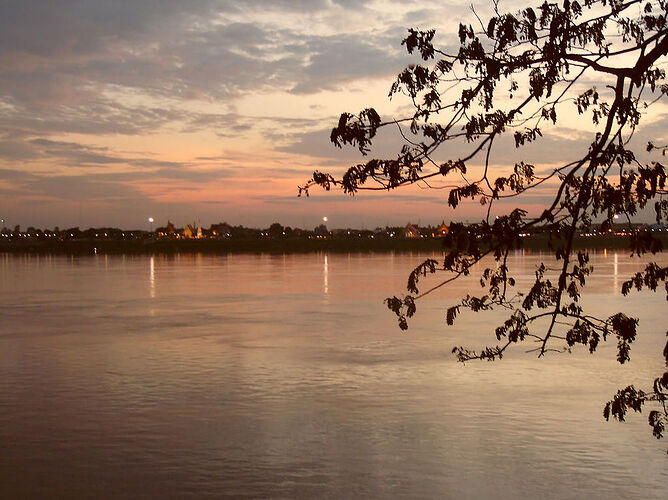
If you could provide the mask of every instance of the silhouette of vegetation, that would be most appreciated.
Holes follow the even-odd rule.
[[[310,187],[339,188],[351,195],[363,190],[389,190],[412,184],[448,190],[448,205],[455,209],[465,200],[478,200],[486,209],[486,218],[476,225],[451,224],[444,243],[447,249],[443,261],[427,260],[410,273],[407,296],[387,298],[386,304],[397,316],[401,330],[417,310],[416,301],[430,292],[471,272],[471,267],[492,255],[494,263],[481,274],[482,296],[468,295],[446,311],[446,323],[452,325],[463,308],[474,311],[507,310],[508,318],[494,331],[498,344],[475,350],[457,346],[452,350],[460,361],[496,360],[514,345],[529,343],[538,356],[583,345],[592,353],[608,338],[617,340],[617,359],[621,364],[630,361],[630,349],[637,335],[638,319],[619,312],[606,317],[595,317],[583,310],[579,294],[593,270],[587,252],[575,248],[576,232],[593,228],[605,232],[620,222],[630,225],[633,215],[654,210],[657,225],[663,225],[668,215],[665,167],[650,155],[664,156],[667,148],[650,142],[633,151],[631,139],[651,105],[668,95],[663,65],[668,52],[667,1],[565,0],[503,14],[494,2],[495,15],[485,23],[474,11],[475,23],[459,26],[458,49],[439,48],[435,41],[435,31],[410,29],[403,43],[409,53],[419,56],[422,62],[404,68],[390,88],[389,96],[407,95],[415,109],[408,117],[385,119],[372,107],[355,114],[343,112],[330,137],[335,146],[351,145],[367,156],[380,129],[399,129],[404,143],[395,159],[371,159],[351,167],[340,177],[318,171],[298,192],[307,196]],[[591,140],[576,159],[547,170],[521,160],[507,171],[492,168],[492,157],[507,136],[521,155],[523,146],[540,141],[545,131],[572,112],[592,122]],[[667,423],[668,371],[645,392],[632,386],[621,389],[605,407],[603,417],[624,420],[629,410],[640,412],[645,405],[653,405],[648,421],[656,438],[661,438]],[[510,252],[522,246],[522,235],[537,229],[550,233],[549,246],[558,263],[556,270],[549,261],[537,268],[535,280],[528,290],[518,291],[507,260]],[[640,289],[656,290],[663,282],[668,296],[667,269],[653,262],[622,285],[624,295]],[[504,200],[519,205],[530,191],[549,199],[540,213],[532,214],[519,206],[494,217],[491,210]],[[660,252],[663,244],[647,230],[628,239],[633,255]],[[447,276],[425,292],[419,288],[421,277],[444,272]],[[662,353],[668,366],[668,343]]]

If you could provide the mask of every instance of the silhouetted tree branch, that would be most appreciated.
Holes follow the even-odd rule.
[[[603,319],[586,314],[580,303],[580,293],[593,269],[587,252],[574,249],[576,232],[597,225],[606,231],[620,215],[630,224],[631,217],[653,204],[657,224],[668,218],[666,171],[660,162],[643,163],[629,146],[644,112],[668,93],[663,64],[668,53],[667,0],[646,1],[636,0],[566,0],[510,13],[496,13],[486,24],[475,14],[479,26],[459,25],[459,49],[453,54],[435,45],[435,31],[410,29],[402,44],[424,62],[406,67],[392,85],[388,96],[406,95],[415,107],[411,116],[383,119],[373,107],[355,114],[343,112],[330,137],[335,146],[351,145],[367,156],[379,129],[398,126],[405,143],[395,159],[371,159],[351,167],[340,177],[318,171],[298,190],[301,196],[316,184],[328,190],[335,187],[353,195],[362,190],[389,190],[416,183],[449,190],[448,205],[456,209],[464,199],[477,200],[487,208],[485,219],[475,225],[452,224],[443,244],[447,250],[442,263],[430,259],[419,265],[408,278],[408,296],[387,298],[386,304],[398,317],[400,329],[407,329],[419,298],[471,271],[471,267],[490,254],[496,263],[482,272],[483,296],[468,295],[446,311],[446,323],[452,325],[463,308],[478,312],[501,307],[509,312],[508,319],[495,330],[498,344],[475,351],[459,346],[452,350],[460,361],[501,358],[509,347],[529,341],[539,356],[583,344],[593,353],[602,339],[616,338],[618,362],[627,363],[631,345],[636,337],[638,319],[620,312]],[[511,135],[517,149],[541,139],[545,127],[554,126],[570,106],[593,123],[590,145],[577,159],[545,171],[521,160],[507,173],[495,174],[491,159],[500,138]],[[518,293],[506,262],[510,251],[522,246],[521,234],[540,228],[550,234],[550,247],[560,263],[555,282],[549,278],[545,264],[538,268],[531,288]],[[606,404],[604,416],[623,420],[629,408],[640,411],[645,404],[654,404],[648,420],[656,437],[661,437],[668,418],[666,403],[668,376],[666,371],[647,393],[628,386]],[[492,208],[502,199],[521,197],[539,186],[552,189],[551,200],[537,216],[517,207],[502,216],[492,217]],[[644,288],[655,290],[668,276],[668,268],[652,263],[623,285],[623,294]],[[663,247],[648,231],[629,238],[632,254],[656,253]],[[419,277],[438,273],[449,274],[441,283],[420,294]],[[448,144],[464,144],[464,153],[448,158]],[[648,143],[646,151],[666,153],[666,147]],[[587,84],[593,80],[602,82],[601,88]],[[668,344],[663,354],[668,366]],[[537,322],[548,318],[547,328]]]

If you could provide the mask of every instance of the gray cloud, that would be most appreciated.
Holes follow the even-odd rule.
[[[398,39],[385,33],[370,36],[362,35],[358,36],[348,35],[315,38],[308,43],[307,50],[309,61],[303,69],[297,84],[290,91],[303,95],[325,89],[335,89],[341,85],[362,77],[393,76],[405,66],[407,58],[403,54],[399,55],[392,47],[398,45]]]
[[[30,144],[22,141],[12,140],[0,140],[0,158],[4,158],[13,161],[25,161],[35,159],[39,157],[36,148]]]
[[[333,8],[364,10],[368,2],[333,1],[197,1],[184,4],[179,1],[106,2],[65,0],[55,3],[27,0],[5,6],[0,21],[0,157],[17,161],[34,160],[49,154],[80,166],[120,163],[126,160],[100,151],[66,150],[22,141],[64,134],[151,134],[176,123],[184,133],[212,128],[220,138],[236,137],[257,129],[271,141],[285,125],[314,126],[316,120],[299,120],[276,117],[244,117],[237,113],[213,114],[186,112],[181,106],[190,99],[231,103],[234,97],[253,92],[290,91],[301,95],[336,88],[361,78],[394,74],[405,62],[397,33],[405,29],[393,25],[381,33],[363,32],[324,36],[304,34],[300,26],[290,29],[271,24],[265,12],[324,12]],[[130,105],[113,96],[127,91],[164,99],[165,106]],[[231,14],[249,22],[228,19]]]
[[[15,139],[10,141],[0,141],[0,157],[10,161],[47,159],[54,160],[60,165],[65,167],[69,166],[82,167],[101,166],[119,164],[125,164],[146,169],[178,170],[186,166],[181,163],[154,159],[149,157],[124,156],[104,147],[100,147],[64,141],[56,141],[40,137],[21,141]]]
[[[108,148],[91,147],[69,142],[55,141],[40,138],[29,141],[29,143],[36,146],[40,151],[41,155],[52,158],[57,158],[64,161],[70,162],[78,166],[87,165],[101,165],[123,163],[122,159],[108,154]]]
[[[47,176],[39,177],[25,184],[24,187],[31,192],[46,195],[50,197],[65,199],[93,200],[102,201],[116,200],[131,197],[136,197],[141,194],[137,189],[129,185],[118,182],[103,181],[93,176]]]
[[[332,5],[338,5],[347,8],[353,8],[358,9],[368,4],[370,0],[228,0],[219,4],[220,7],[226,10],[232,10],[240,12],[250,9],[257,9],[290,12],[317,11],[326,9]]]
[[[30,104],[20,103],[13,104],[10,110],[4,112],[0,118],[0,133],[14,138],[38,135],[68,133],[91,134],[142,134],[154,132],[162,126],[182,118],[184,114],[175,110],[163,108],[139,107],[131,107],[105,99],[95,99],[87,102],[74,105],[51,107],[42,107]]]
[[[10,95],[19,102],[45,105],[74,104],[100,97],[100,85],[114,84],[175,97],[202,97],[214,99],[265,88],[293,88],[296,92],[305,93],[331,87],[361,76],[368,77],[396,70],[398,61],[385,48],[399,45],[397,38],[383,33],[359,33],[322,37],[255,22],[225,22],[225,13],[243,10],[252,18],[252,12],[268,10],[285,11],[322,10],[332,6],[328,1],[276,2],[223,2],[201,1],[184,4],[175,0],[134,2],[78,2],[66,0],[57,4],[30,0],[4,7],[0,27],[0,59],[5,70],[0,70],[0,94]],[[353,3],[356,9],[361,8],[359,1]],[[352,8],[352,2],[339,2]]]
[[[135,41],[146,36],[155,35],[156,31],[178,25],[183,17],[190,21],[210,15],[216,2],[203,0],[190,1],[186,12],[181,0],[164,0],[118,1],[113,2],[95,1],[61,0],[57,2],[44,2],[40,0],[22,0],[18,2],[3,2],[3,14],[0,20],[0,44],[4,49],[46,56],[61,55],[65,52],[77,54],[83,54],[105,49],[112,42],[119,40]]]
[[[305,155],[330,161],[323,162],[323,164],[342,163],[358,163],[366,161],[374,157],[379,158],[395,158],[405,142],[395,128],[384,128],[379,131],[374,141],[372,149],[367,157],[362,156],[358,150],[353,147],[345,146],[341,148],[336,147],[330,142],[331,127],[303,133],[287,135],[286,139],[292,143],[276,149],[280,151]],[[332,125],[337,124],[332,121]]]
[[[0,169],[0,178],[7,180],[14,181],[25,181],[33,179],[34,175],[28,172],[23,171],[19,170],[7,169]]]

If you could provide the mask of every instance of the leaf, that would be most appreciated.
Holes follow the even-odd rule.
[[[446,324],[450,326],[454,324],[454,321],[460,309],[460,306],[454,306],[449,308],[448,307],[446,314]]]

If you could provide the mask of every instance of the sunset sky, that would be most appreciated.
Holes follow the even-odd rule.
[[[327,214],[330,227],[375,227],[379,225],[480,219],[482,211],[475,203],[455,212],[446,205],[447,191],[414,187],[395,193],[348,195],[314,189],[310,198],[297,198],[297,185],[307,180],[315,169],[338,173],[361,158],[355,150],[338,150],[329,143],[329,133],[340,113],[374,105],[384,117],[398,117],[410,110],[408,100],[386,98],[395,74],[414,60],[400,44],[408,27],[436,28],[441,45],[454,45],[459,21],[474,22],[469,1],[321,0],[76,0],[22,0],[0,2],[0,216],[7,226],[64,227],[114,226],[145,229],[150,215],[162,226],[169,218],[179,226],[198,219],[206,226],[220,221],[264,228],[274,221],[311,229]],[[543,168],[585,149],[592,139],[588,126],[574,119],[564,121],[540,146],[521,154]],[[392,157],[400,147],[395,135],[383,134],[375,154]],[[668,121],[663,107],[645,124],[665,137]],[[502,143],[496,161],[507,165],[517,160],[517,152]],[[527,2],[501,2],[502,9],[515,10]],[[489,1],[475,6],[484,19],[488,18]],[[525,200],[530,205],[541,201],[539,196]]]

